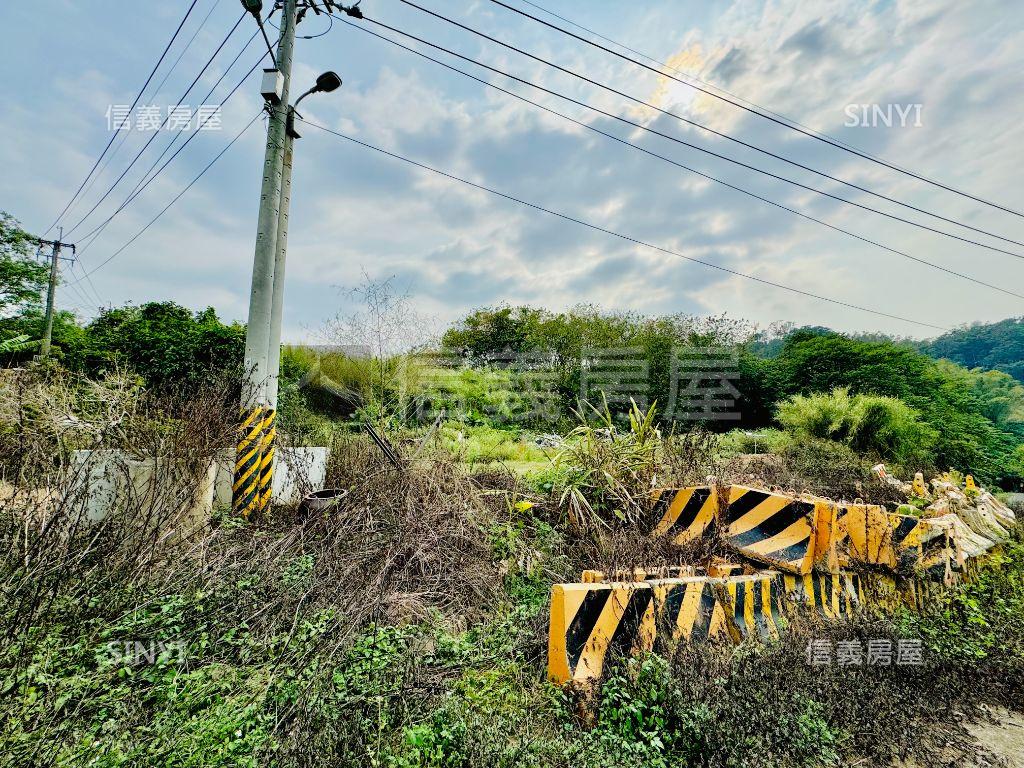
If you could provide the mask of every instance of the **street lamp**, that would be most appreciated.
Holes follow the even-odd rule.
[[[305,97],[314,93],[322,92],[327,93],[334,91],[342,85],[342,80],[339,75],[332,71],[327,71],[318,76],[316,80],[315,85],[301,95],[296,101],[293,106],[294,109]]]
[[[295,128],[295,116],[298,114],[296,110],[299,104],[303,99],[312,94],[321,92],[328,93],[338,89],[342,84],[342,80],[340,76],[332,71],[327,71],[318,76],[314,85],[300,96],[288,110],[287,119],[287,134],[290,139],[301,138]]]
[[[262,0],[240,0],[244,9],[253,16],[257,23],[266,43],[268,51],[276,69],[277,63],[273,48],[265,28],[262,17],[263,4]]]

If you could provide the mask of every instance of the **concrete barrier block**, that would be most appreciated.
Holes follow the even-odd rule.
[[[585,685],[600,680],[606,659],[610,653],[630,654],[653,648],[655,633],[655,619],[653,591],[649,582],[602,584],[557,584],[552,588],[548,653],[548,678],[557,684],[574,683]]]
[[[714,530],[718,514],[718,492],[713,486],[679,488],[655,491],[656,500],[654,508],[654,516],[658,521],[653,532],[657,536],[668,536],[674,544],[680,545],[697,540],[709,534]]]

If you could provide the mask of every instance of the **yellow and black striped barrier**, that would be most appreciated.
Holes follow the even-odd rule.
[[[714,581],[706,577],[689,577],[687,578],[660,580],[652,583],[655,599],[659,650],[664,650],[673,643],[683,641],[730,640],[736,632],[730,625],[732,613],[722,601],[722,591],[716,588]]]
[[[897,566],[897,560],[892,542],[892,527],[889,515],[882,506],[868,504],[855,503],[842,505],[839,510],[837,543],[840,550],[840,563],[845,566],[855,563],[884,566],[893,569]]]
[[[601,677],[606,658],[613,653],[631,654],[652,649],[655,635],[655,618],[652,585],[647,582],[617,584],[557,584],[553,587],[549,629],[548,678],[559,684],[572,682],[582,684],[593,682]]]
[[[654,509],[654,515],[658,522],[654,530],[654,536],[669,536],[674,544],[681,545],[705,537],[713,531],[718,515],[718,493],[716,488],[709,486],[659,490],[655,492],[656,498]]]
[[[864,599],[864,604],[877,611],[890,612],[906,608],[921,613],[925,613],[934,608],[946,591],[943,581],[920,575],[901,577],[894,574],[873,573],[865,575],[861,582]]]
[[[265,410],[262,406],[243,411],[239,441],[236,451],[232,490],[232,508],[235,513],[247,517],[260,507],[261,455]]]
[[[745,639],[756,636],[763,640],[777,639],[784,624],[783,603],[784,597],[779,578],[780,574],[773,572],[764,572],[759,574],[729,577],[720,581],[732,608],[733,624],[738,634],[734,639]]]
[[[784,625],[784,585],[775,571],[717,579],[699,576],[632,582],[558,584],[553,586],[549,628],[548,675],[553,682],[587,684],[600,679],[609,653],[632,654],[650,650],[667,651],[677,642],[725,641],[735,644],[753,636],[766,640],[778,637]]]
[[[549,629],[548,676],[555,683],[593,684],[601,677],[610,653],[633,654],[649,651],[669,652],[680,642],[723,642],[736,644],[749,639],[774,640],[784,631],[789,617],[801,612],[811,612],[826,620],[846,620],[870,604],[889,611],[902,606],[925,612],[944,591],[941,583],[920,576],[904,579],[881,573],[859,574],[854,572],[793,574],[763,571],[753,574],[717,578],[698,576],[631,582],[559,584],[553,586]]]
[[[815,612],[828,619],[843,618],[853,615],[864,603],[864,594],[861,576],[850,572],[839,573],[813,573],[801,575],[784,574],[777,581],[781,581],[781,586],[785,593],[787,606],[791,609],[799,607]]]
[[[726,542],[744,557],[790,573],[805,574],[811,571],[817,560],[829,557],[829,552],[833,548],[835,508],[829,501],[815,499],[801,499],[733,484],[728,490],[728,502],[723,523],[723,534]]]
[[[937,537],[938,532],[934,525],[927,520],[888,512],[881,506],[855,503],[840,506],[838,521],[837,543],[841,553],[842,565],[850,565],[856,563],[881,567],[891,570],[908,570],[922,564],[923,544]]]
[[[580,583],[600,583],[646,581],[657,579],[667,579],[689,577],[703,575],[703,567],[686,565],[684,566],[663,566],[647,568],[615,569],[606,574],[604,571],[591,569],[582,571]]]

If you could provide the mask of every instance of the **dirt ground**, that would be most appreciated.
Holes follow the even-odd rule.
[[[891,768],[1024,768],[1024,715],[1001,709],[995,709],[987,712],[980,712],[978,722],[964,722],[965,727],[976,740],[981,754],[965,756],[958,751],[951,751],[946,760],[936,765],[924,765],[914,762],[904,763]],[[989,722],[990,718],[994,718],[995,722]]]
[[[992,724],[983,722],[966,725],[968,729],[981,745],[997,757],[1005,761],[1006,768],[1024,768],[1024,716],[1003,710],[993,712],[999,722]],[[987,763],[978,761],[975,765],[987,765]]]

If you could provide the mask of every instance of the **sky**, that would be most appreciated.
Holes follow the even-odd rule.
[[[585,124],[568,121],[365,33],[399,36],[365,20],[349,25],[309,14],[300,27],[292,84],[300,93],[328,68],[342,75],[343,88],[302,102],[305,120],[483,186],[631,238],[619,238],[446,178],[304,124],[296,144],[284,318],[285,341],[320,341],[332,318],[353,311],[352,287],[389,279],[431,329],[440,329],[477,307],[526,304],[558,310],[582,304],[646,314],[730,315],[766,327],[781,321],[922,338],[956,326],[1024,315],[1024,300],[995,289],[1024,293],[1024,249],[881,199],[688,124],[681,117],[870,191],[1023,243],[1024,218],[972,200],[796,132],[692,88],[689,83],[784,116],[894,165],[1016,211],[1024,211],[1024,4],[1010,0],[643,2],[538,0],[536,4],[672,67],[673,81],[484,0],[416,0],[417,4],[637,99],[605,90],[395,0],[362,0],[366,16],[642,126],[817,189],[1011,252],[1001,253],[885,218],[742,167],[403,39],[405,43]],[[58,302],[88,320],[103,306],[171,300],[242,322],[247,316],[266,127],[260,115],[259,71],[241,78],[258,61],[262,43],[252,17],[244,18],[183,103],[191,109],[224,103],[208,130],[147,128],[136,111],[129,131],[111,131],[117,107],[130,105],[192,0],[144,3],[121,0],[39,0],[0,5],[5,77],[0,82],[0,206],[36,235],[47,231],[111,139],[113,151],[61,222],[80,259],[66,265]],[[243,13],[236,0],[199,0],[139,104],[166,116]],[[86,237],[118,209],[171,141],[162,163],[190,137],[187,147],[95,237]],[[721,184],[725,182],[852,233],[847,235]],[[138,235],[234,138],[235,142],[159,219]],[[507,3],[595,40],[523,0]],[[718,180],[709,179],[584,127],[590,126]],[[96,204],[150,140],[136,165]]]

